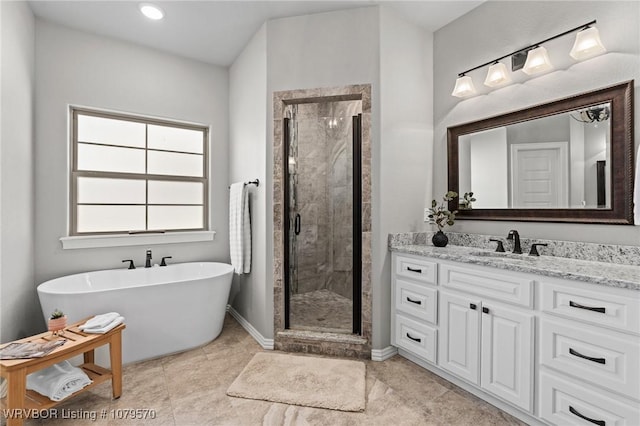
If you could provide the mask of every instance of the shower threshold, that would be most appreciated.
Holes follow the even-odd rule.
[[[313,341],[326,342],[339,343],[353,345],[360,345],[364,346],[367,345],[367,339],[359,335],[339,333],[334,333],[317,331],[295,330],[284,330],[277,333],[278,338],[284,340],[307,341]]]

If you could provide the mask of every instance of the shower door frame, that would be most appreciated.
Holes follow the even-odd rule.
[[[362,237],[362,199],[361,195],[362,191],[361,159],[362,145],[362,113],[352,116],[352,178],[352,328],[352,333],[360,336],[362,329],[361,325],[362,317]],[[283,228],[284,234],[284,257],[283,261],[284,277],[284,329],[290,329],[290,265],[290,254],[291,250],[290,197],[289,149],[290,145],[290,118],[284,117],[282,121],[282,129],[283,161],[282,166],[284,195],[283,206],[285,221]],[[332,100],[323,100],[315,102],[335,102]]]
[[[273,259],[274,287],[274,344],[276,349],[296,351],[301,350],[321,353],[329,351],[333,354],[342,353],[346,356],[370,356],[372,324],[371,311],[371,254],[372,250],[371,209],[371,84],[361,84],[341,87],[295,90],[274,92],[273,97],[273,227],[274,255]],[[354,336],[353,340],[340,342],[328,341],[309,342],[301,331],[299,337],[296,329],[288,329],[288,301],[285,276],[288,277],[288,256],[286,252],[289,233],[289,225],[288,198],[284,196],[288,182],[285,178],[287,174],[288,162],[284,133],[288,131],[284,123],[286,105],[293,104],[343,101],[358,100],[362,101],[362,111],[360,119],[361,152],[358,156],[361,170],[360,187],[360,206],[359,211],[354,207],[354,212],[359,212],[360,232],[355,239],[361,244],[360,266],[353,264],[354,275],[359,274],[360,291],[354,296],[354,306],[360,297],[359,321],[354,317],[354,324],[359,326],[359,335],[345,334],[345,336]]]

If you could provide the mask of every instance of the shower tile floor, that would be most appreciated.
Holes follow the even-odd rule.
[[[222,333],[216,340],[205,346],[178,354],[125,366],[123,376],[123,393],[120,399],[112,401],[110,383],[104,383],[57,406],[60,417],[65,412],[68,418],[27,420],[26,425],[42,424],[71,426],[82,425],[174,425],[178,426],[199,425],[387,425],[525,425],[516,419],[398,355],[383,362],[366,361],[366,382],[367,400],[365,412],[352,413],[230,397],[225,394],[227,389],[255,354],[263,350],[233,318],[227,315]],[[114,419],[112,413],[134,413],[136,409],[151,410],[156,414],[155,419]],[[96,421],[69,418],[74,414],[98,413]]]
[[[328,332],[341,333],[352,333],[352,301],[349,299],[327,289],[322,289],[314,291],[292,295],[290,298],[290,312],[289,317],[291,329],[304,330],[320,330]]]

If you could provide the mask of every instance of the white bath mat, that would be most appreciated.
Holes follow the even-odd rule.
[[[344,360],[266,352],[259,352],[252,359],[232,384],[227,391],[228,396],[276,402],[295,405],[330,409],[344,411],[365,411],[365,364],[360,361]]]

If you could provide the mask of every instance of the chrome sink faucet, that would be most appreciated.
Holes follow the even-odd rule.
[[[519,234],[517,230],[510,230],[507,237],[507,240],[513,240],[514,242],[513,253],[516,254],[522,254],[520,239]]]
[[[147,250],[146,253],[146,257],[145,268],[147,268],[151,267],[152,252],[151,250]]]

